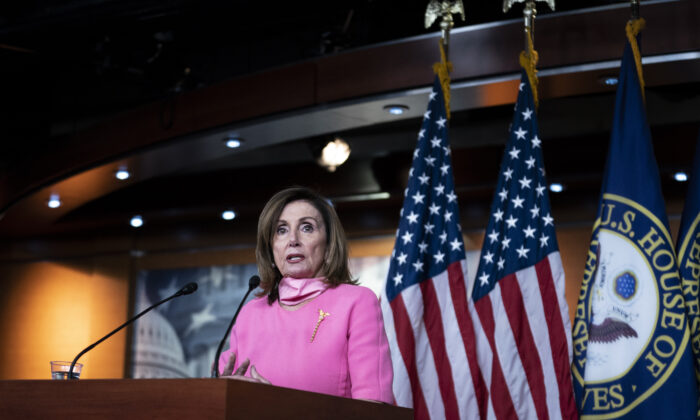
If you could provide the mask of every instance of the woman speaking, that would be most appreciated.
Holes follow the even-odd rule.
[[[262,291],[257,297],[244,306],[231,333],[230,348],[222,354],[219,363],[222,375],[238,379],[339,396],[393,403],[391,359],[378,299],[371,290],[355,284],[348,269],[348,249],[344,231],[332,206],[322,197],[307,188],[291,188],[276,193],[264,207],[258,222],[256,255]]]

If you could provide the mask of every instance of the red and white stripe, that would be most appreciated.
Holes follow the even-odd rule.
[[[466,262],[462,261],[450,265],[447,271],[418,285],[406,289],[391,304],[382,296],[382,308],[394,366],[394,394],[398,405],[415,408],[415,419],[543,419],[576,418],[569,367],[571,360],[571,343],[568,312],[564,296],[564,277],[559,253],[555,252],[535,265],[500,280],[492,292],[474,304],[465,287]]]

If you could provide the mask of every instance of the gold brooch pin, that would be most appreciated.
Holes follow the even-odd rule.
[[[314,329],[310,342],[313,342],[319,327],[321,323],[326,317],[330,315],[330,313],[326,312],[325,312],[321,309],[319,309],[319,317],[317,321],[317,323]]]

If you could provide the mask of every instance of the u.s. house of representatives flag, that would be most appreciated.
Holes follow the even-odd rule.
[[[681,282],[660,187],[658,168],[654,156],[643,103],[642,91],[629,41],[625,46],[620,73],[610,145],[597,218],[595,222],[573,329],[574,361],[572,367],[577,402],[582,418],[677,419],[696,418],[697,391]]]
[[[391,349],[394,372],[394,395],[398,405],[415,408],[415,419],[457,419],[478,418],[479,413],[472,384],[474,358],[467,358],[469,344],[473,344],[473,335],[468,317],[465,283],[465,250],[458,222],[459,214],[451,165],[444,98],[439,81],[436,77],[427,112],[424,117],[413,159],[386,285],[381,301],[386,330]]]
[[[571,353],[570,322],[564,293],[565,283],[548,196],[541,143],[538,132],[532,92],[527,75],[523,72],[509,139],[503,156],[499,178],[491,209],[491,215],[483,245],[473,291],[473,313],[479,365],[490,394],[486,408],[488,418],[505,419],[576,419],[570,369]]]
[[[682,284],[691,336],[692,347],[695,359],[696,382],[700,383],[700,305],[698,293],[700,286],[700,135],[697,142],[691,177],[689,184],[677,242],[677,253]]]

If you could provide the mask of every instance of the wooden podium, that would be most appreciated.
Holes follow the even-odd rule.
[[[223,379],[118,379],[114,380],[8,380],[0,381],[0,419],[128,419],[297,419],[357,419],[412,420],[414,410],[387,405],[254,383]]]

